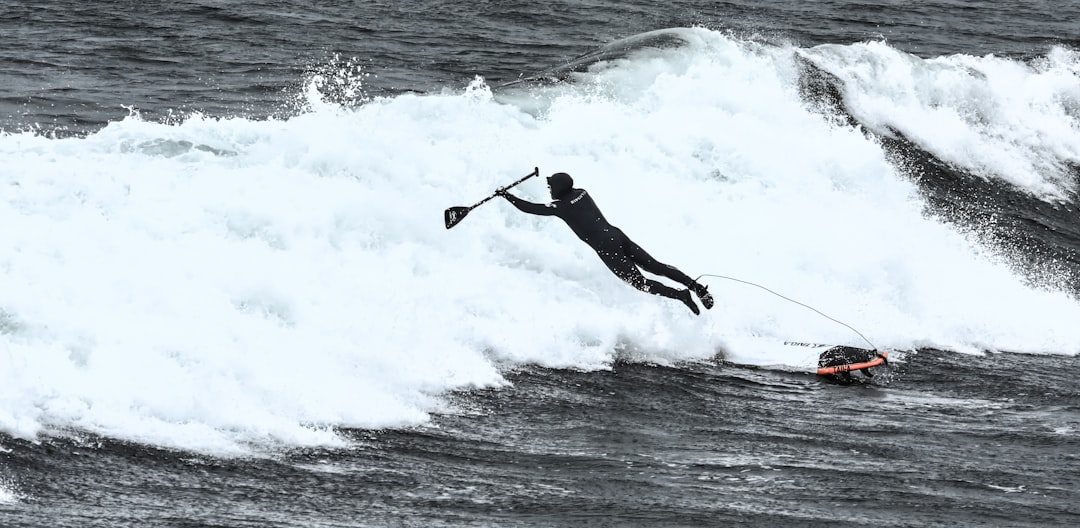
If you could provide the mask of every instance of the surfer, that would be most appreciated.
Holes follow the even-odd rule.
[[[604,263],[615,275],[639,290],[681,301],[696,315],[701,313],[691,294],[691,290],[697,295],[706,309],[711,309],[714,301],[706,286],[702,285],[674,267],[657,261],[638,245],[631,240],[618,228],[608,223],[585,189],[573,188],[573,181],[569,173],[558,172],[546,178],[553,202],[545,204],[533,203],[514,196],[505,188],[499,189],[496,194],[503,197],[521,211],[530,214],[545,216],[556,216],[562,219],[580,239],[593,248]],[[678,290],[657,281],[645,278],[640,270],[671,279],[687,287]]]

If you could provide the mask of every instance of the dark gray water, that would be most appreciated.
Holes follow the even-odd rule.
[[[923,350],[896,372],[888,386],[850,387],[827,384],[812,377],[710,364],[692,364],[671,368],[624,364],[609,372],[573,372],[538,369],[509,374],[515,387],[455,395],[462,413],[438,417],[430,426],[407,430],[343,431],[358,444],[349,450],[286,452],[271,460],[216,459],[89,437],[10,443],[4,462],[30,500],[2,509],[9,526],[763,526],[1072,526],[1080,515],[1080,453],[1075,432],[1080,425],[1080,393],[1073,382],[1080,369],[1076,358],[1002,354],[980,357]]]
[[[811,375],[751,368],[718,361],[662,366],[620,360],[609,372],[516,367],[504,373],[510,386],[448,394],[452,409],[420,427],[339,430],[353,445],[338,449],[296,449],[245,458],[222,458],[101,436],[56,424],[50,433],[30,440],[0,431],[0,492],[0,525],[35,527],[146,526],[953,526],[1074,526],[1080,524],[1080,364],[1073,350],[1051,355],[997,353],[984,355],[926,349],[907,352],[906,359],[868,385],[842,386]],[[562,65],[614,41],[656,29],[698,25],[729,32],[743,40],[808,46],[878,40],[921,57],[963,54],[1036,59],[1053,47],[1080,48],[1079,2],[671,2],[666,4],[610,2],[342,2],[330,7],[282,2],[96,2],[0,3],[0,131],[38,130],[45,135],[86,135],[137,110],[146,120],[182,120],[194,112],[215,117],[285,117],[302,112],[296,101],[306,75],[352,60],[373,76],[364,81],[368,97],[461,88],[479,74],[495,86]],[[964,227],[995,221],[990,237],[1039,283],[1038,268],[1080,274],[1080,234],[1075,197],[1051,204],[1002,184],[973,179],[900,137],[882,143],[899,162],[914,163],[932,213]],[[842,115],[843,103],[820,78],[805,96],[828,101]]]
[[[516,2],[343,2],[317,8],[279,1],[146,3],[134,1],[0,3],[0,61],[5,65],[4,90],[0,97],[0,129],[9,130],[33,126],[67,132],[89,131],[128,115],[126,107],[138,109],[146,118],[162,119],[197,112],[214,116],[268,116],[294,113],[292,97],[304,72],[319,68],[334,56],[355,59],[378,76],[368,80],[370,94],[377,95],[464,85],[475,75],[485,76],[493,85],[556,66],[612,41],[658,29],[697,25],[770,41],[793,41],[805,46],[884,39],[896,48],[926,57],[963,53],[977,55],[1038,56],[1057,43],[1077,48],[1079,40],[1074,21],[1080,17],[1080,4],[1073,2],[1004,2],[934,1],[913,6],[903,1],[790,3],[786,2],[556,3]]]

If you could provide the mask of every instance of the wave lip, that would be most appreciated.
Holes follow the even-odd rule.
[[[1076,181],[1080,160],[1080,53],[1057,45],[1047,55],[1026,61],[994,56],[953,55],[923,59],[892,48],[880,41],[849,45],[822,45],[799,52],[843,83],[845,105],[859,123],[884,136],[896,131],[941,159],[980,177],[1001,179],[1025,190],[1054,200],[1077,194]]]

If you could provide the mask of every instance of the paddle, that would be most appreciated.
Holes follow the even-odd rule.
[[[537,166],[533,172],[514,182],[506,186],[499,189],[492,195],[471,206],[465,207],[462,206],[447,208],[444,213],[444,221],[447,230],[460,222],[470,211],[497,196],[500,192],[511,188],[523,182],[531,177],[539,175],[539,170]]]

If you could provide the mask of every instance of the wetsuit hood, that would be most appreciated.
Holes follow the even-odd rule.
[[[553,174],[547,178],[549,188],[552,199],[559,199],[573,188],[573,180],[569,174],[563,172],[559,172]]]

